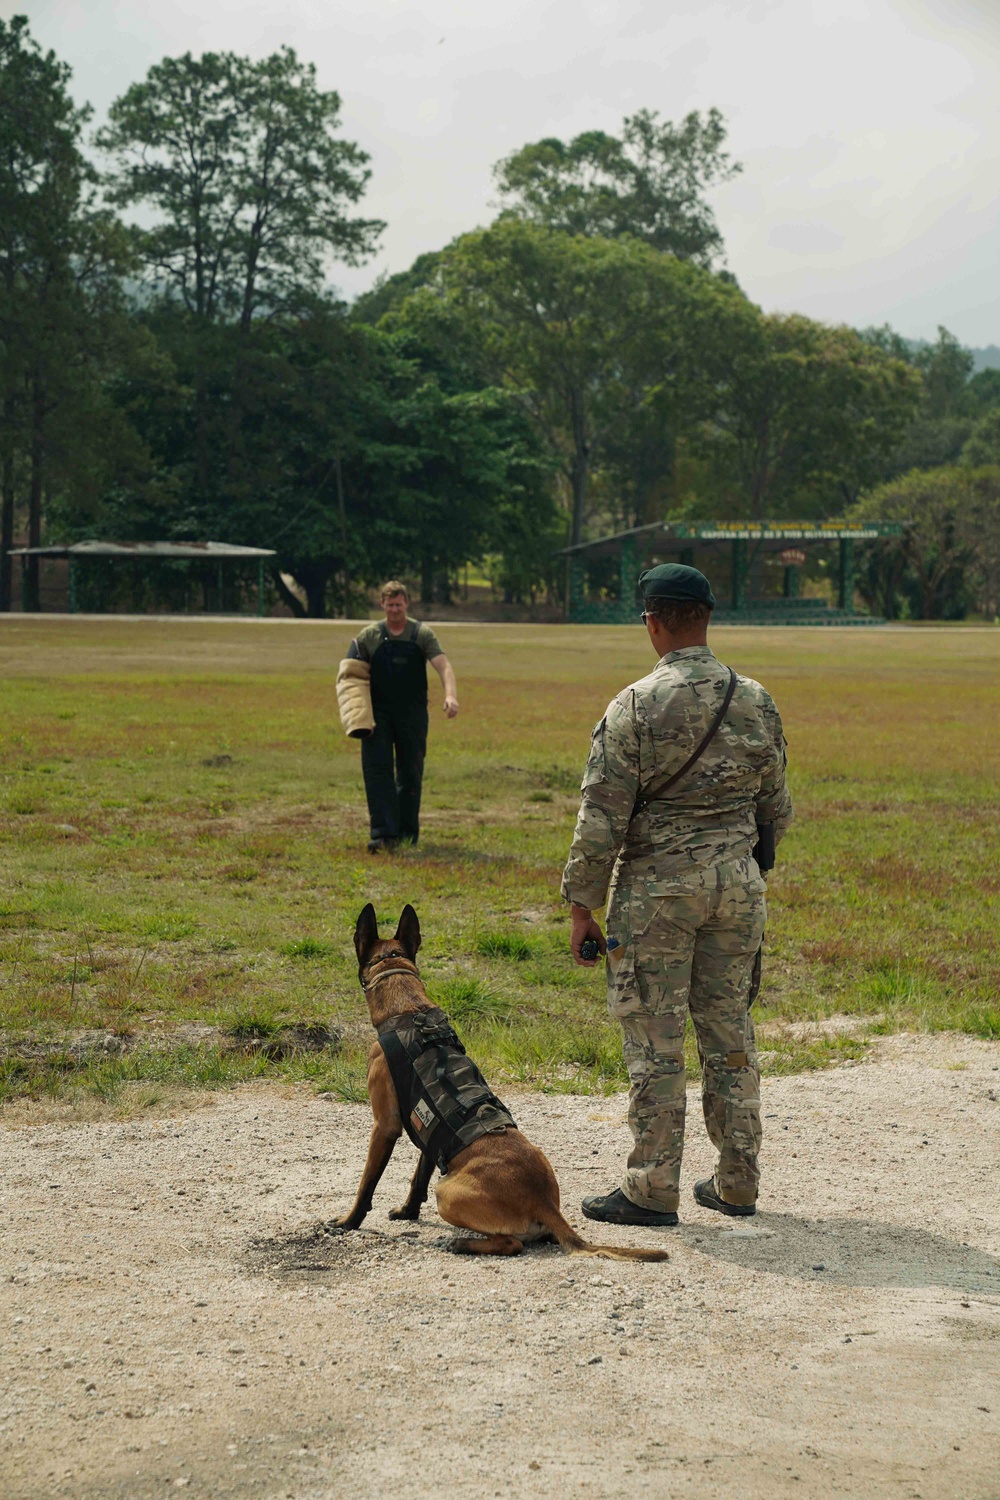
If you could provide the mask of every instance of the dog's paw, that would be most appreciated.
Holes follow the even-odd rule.
[[[323,1226],[323,1232],[327,1235],[332,1236],[336,1236],[348,1233],[354,1231],[358,1226],[348,1218],[343,1219],[327,1221]]]
[[[412,1210],[405,1205],[400,1207],[390,1210],[388,1214],[389,1219],[395,1221],[401,1220],[416,1222],[419,1218],[419,1210]]]

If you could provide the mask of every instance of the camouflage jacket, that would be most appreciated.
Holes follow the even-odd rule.
[[[770,695],[754,680],[738,675],[734,695],[721,726],[701,758],[666,794],[643,805],[643,799],[684,763],[707,733],[722,702],[729,674],[707,646],[694,646],[667,653],[650,674],[617,695],[593,733],[574,838],[562,881],[563,898],[592,909],[603,906],[611,883],[637,878],[656,883],[659,894],[723,887],[757,874],[752,858],[757,822],[774,822],[777,841],[792,821],[792,806],[785,782],[785,744],[780,716]]]

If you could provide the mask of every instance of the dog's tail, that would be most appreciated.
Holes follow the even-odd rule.
[[[569,1254],[630,1261],[663,1262],[669,1259],[668,1251],[662,1250],[646,1250],[593,1244],[583,1239],[564,1218],[554,1206],[538,1216],[543,1224],[555,1237],[562,1249]]]

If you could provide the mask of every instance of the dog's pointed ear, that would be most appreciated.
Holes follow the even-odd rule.
[[[403,909],[395,935],[395,939],[400,942],[412,962],[415,958],[421,943],[421,937],[418,917],[412,905],[408,904]]]
[[[379,937],[376,912],[372,903],[368,903],[363,909],[358,917],[354,937],[354,943],[360,968],[363,969],[370,954]]]

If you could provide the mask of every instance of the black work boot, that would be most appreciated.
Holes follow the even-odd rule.
[[[756,1212],[756,1204],[742,1205],[730,1204],[719,1196],[713,1176],[699,1181],[694,1185],[693,1196],[700,1205],[729,1216],[753,1216]]]
[[[392,852],[396,846],[396,840],[389,838],[373,838],[368,841],[367,850],[370,854],[377,854],[383,852]]]
[[[651,1209],[634,1204],[619,1188],[605,1195],[586,1198],[582,1203],[582,1211],[588,1219],[613,1224],[672,1227],[678,1225],[678,1213]]]

